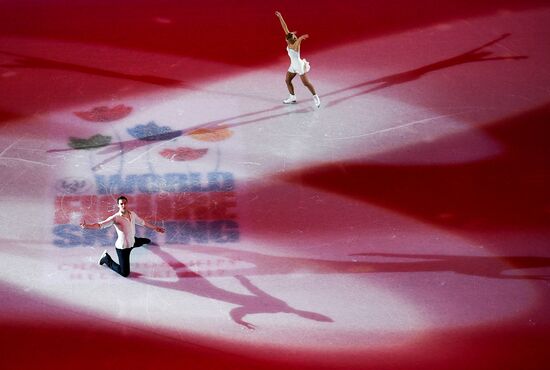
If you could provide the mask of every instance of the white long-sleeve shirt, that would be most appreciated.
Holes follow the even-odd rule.
[[[119,249],[133,248],[135,241],[135,225],[137,224],[143,227],[145,223],[135,212],[127,211],[130,217],[130,221],[119,212],[109,217],[103,221],[100,221],[99,224],[101,229],[109,227],[114,225],[118,236],[114,246]]]

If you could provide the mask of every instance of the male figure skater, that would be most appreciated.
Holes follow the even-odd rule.
[[[292,79],[298,74],[304,86],[306,86],[312,94],[315,105],[319,108],[321,103],[318,95],[317,95],[314,87],[308,79],[307,73],[310,69],[309,61],[308,63],[306,59],[300,59],[300,48],[301,42],[309,37],[308,33],[297,38],[296,32],[290,32],[280,12],[276,11],[275,14],[278,18],[285,33],[287,45],[287,51],[291,61],[289,68],[286,75],[286,82],[288,90],[290,94],[288,98],[282,101],[286,104],[292,104],[296,103],[296,97],[292,83]]]
[[[117,200],[119,211],[106,219],[97,223],[88,224],[84,221],[80,223],[81,228],[97,229],[104,228],[114,225],[118,236],[115,245],[119,263],[114,262],[105,249],[98,262],[101,265],[105,265],[122,276],[127,278],[130,273],[130,253],[133,248],[139,247],[145,244],[149,244],[152,240],[145,238],[135,238],[135,225],[144,226],[157,232],[164,233],[166,229],[151,224],[139,217],[136,213],[129,210],[127,206],[128,200],[125,196],[120,196]]]

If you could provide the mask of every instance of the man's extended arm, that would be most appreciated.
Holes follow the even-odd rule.
[[[150,223],[144,220],[143,225],[144,226],[150,229],[160,233],[164,233],[165,231],[166,230],[162,227],[157,226]]]
[[[162,227],[157,226],[150,223],[140,217],[135,213],[132,214],[134,215],[136,224],[143,226],[160,233],[164,233],[165,231],[166,230]]]
[[[84,221],[80,223],[80,227],[84,229],[99,229],[101,228],[99,223],[87,224]]]
[[[83,229],[99,229],[110,226],[114,223],[113,222],[114,216],[110,216],[110,217],[103,221],[101,221],[97,223],[87,224],[84,220],[80,223],[80,227]]]

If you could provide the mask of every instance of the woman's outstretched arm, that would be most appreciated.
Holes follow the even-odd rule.
[[[285,35],[289,33],[289,30],[280,12],[276,11],[275,14],[278,17],[282,27],[285,33]]]
[[[297,39],[293,45],[293,49],[294,48],[298,50],[299,50],[300,46],[302,41],[308,38],[309,36],[308,34],[304,34]]]

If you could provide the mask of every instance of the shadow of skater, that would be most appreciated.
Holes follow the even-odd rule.
[[[158,135],[153,135],[137,139],[115,142],[109,144],[98,152],[99,155],[114,153],[113,155],[103,160],[92,167],[92,171],[97,171],[110,162],[141,147],[148,146],[147,152],[167,144],[180,137],[184,137],[192,134],[200,129],[208,129],[214,131],[218,129],[226,129],[270,119],[297,114],[304,114],[313,110],[310,108],[304,108],[288,110],[287,106],[279,105],[274,107],[234,116],[215,120],[203,123],[186,128],[182,130],[175,130]],[[255,118],[244,120],[234,123],[228,122],[230,121],[265,113],[287,109],[282,113],[273,114],[265,117]],[[63,149],[52,149],[46,151],[49,153],[54,153],[81,150],[73,148],[65,148]],[[130,163],[138,158],[136,156]]]
[[[428,73],[463,64],[477,62],[505,60],[516,60],[527,59],[527,56],[492,56],[494,52],[488,51],[483,51],[483,49],[495,44],[511,35],[508,32],[495,39],[471,50],[450,58],[443,60],[418,68],[404,72],[390,75],[361,83],[348,87],[323,94],[323,98],[348,91],[372,85],[378,85],[369,89],[355,93],[351,95],[334,100],[328,103],[327,106],[333,106],[339,103],[352,98],[386,88],[414,81],[422,77]]]
[[[358,96],[396,85],[414,81],[431,72],[466,63],[513,59],[513,60],[526,59],[528,56],[497,56],[491,57],[492,52],[482,50],[511,35],[504,34],[494,40],[459,55],[412,70],[379,78],[327,93],[322,96],[327,97],[371,85],[380,84],[373,88],[331,101],[325,105],[329,107]],[[166,134],[172,136],[155,145],[161,146],[180,136],[185,136],[197,129],[206,128],[212,129],[221,128],[231,128],[297,114],[311,113],[312,108],[306,108],[287,110],[285,106],[278,105],[269,108],[206,122],[181,130],[177,130]],[[104,149],[101,154],[116,153],[91,168],[95,171],[124,154],[144,146],[151,146],[153,139],[146,138],[123,141],[109,144],[109,148]],[[48,152],[59,152],[76,150],[72,149],[58,149],[48,150]],[[52,62],[56,65],[69,65],[64,63]],[[2,52],[10,55],[14,54]],[[259,117],[256,115],[264,115]],[[152,146],[150,150],[156,146]]]
[[[184,85],[180,80],[148,75],[135,75],[117,72],[91,67],[84,66],[76,64],[56,61],[43,58],[29,56],[2,51],[0,51],[1,54],[12,56],[18,58],[11,64],[4,64],[0,66],[7,68],[36,68],[56,70],[63,70],[76,72],[99,76],[129,80],[167,87],[179,87]]]
[[[400,258],[411,259],[411,261],[385,262],[359,261],[355,259],[351,261],[339,261],[294,257],[271,256],[255,252],[235,250],[218,246],[214,247],[203,246],[197,247],[187,246],[187,250],[199,253],[206,253],[231,260],[245,261],[255,266],[254,270],[246,267],[241,270],[232,270],[233,273],[245,273],[249,275],[280,274],[290,274],[296,271],[306,271],[311,274],[372,274],[390,272],[412,273],[417,272],[444,272],[449,271],[467,275],[471,275],[490,278],[547,280],[550,276],[545,275],[505,275],[505,271],[550,267],[550,258],[531,256],[493,256],[489,257],[445,255],[399,254],[369,253],[350,254],[349,256]]]
[[[255,325],[243,319],[248,315],[266,313],[283,313],[294,314],[306,319],[322,322],[334,322],[330,317],[317,313],[308,311],[300,310],[290,307],[287,303],[280,299],[273,297],[253,284],[249,279],[241,275],[234,276],[251,294],[243,294],[225,290],[216,286],[199,274],[189,270],[186,265],[178,260],[169,253],[157,246],[153,247],[149,246],[147,249],[159,257],[176,273],[177,281],[165,281],[150,279],[139,274],[133,274],[137,279],[136,281],[163,288],[177,290],[193,294],[197,296],[216,300],[236,305],[230,312],[230,316],[234,322],[249,329],[254,329]]]
[[[509,271],[530,269],[533,268],[546,268],[550,267],[550,258],[545,257],[527,256],[496,256],[492,257],[441,255],[407,254],[365,253],[351,254],[351,256],[399,258],[402,259],[416,259],[416,261],[384,262],[370,262],[377,272],[433,272],[438,271],[443,272],[447,271],[465,275],[479,276],[491,278],[506,279],[550,280],[550,275],[527,275],[505,274]]]

